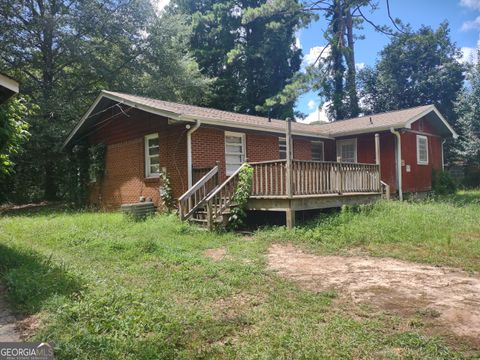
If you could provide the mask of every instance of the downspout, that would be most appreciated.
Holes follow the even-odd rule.
[[[401,136],[399,132],[397,131],[392,127],[391,129],[390,127],[390,132],[396,136],[397,154],[397,162],[396,160],[397,166],[398,187],[399,201],[403,201],[402,179],[402,165],[401,161],[402,157],[401,150]]]
[[[441,161],[442,167],[442,171],[445,171],[444,153],[444,145],[446,141],[446,139],[443,139],[441,143],[441,157],[442,163]]]
[[[196,119],[196,123],[191,129],[189,124],[186,126],[188,130],[187,135],[187,162],[188,172],[187,170],[188,176],[188,188],[189,190],[192,186],[193,179],[192,158],[192,149],[191,136],[201,125],[201,121]]]

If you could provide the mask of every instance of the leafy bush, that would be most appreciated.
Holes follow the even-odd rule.
[[[236,229],[243,225],[246,217],[246,209],[248,200],[251,192],[253,176],[253,168],[249,165],[245,165],[240,171],[238,175],[239,176],[239,180],[235,190],[235,193],[233,197],[233,203],[236,205],[231,208],[231,212],[228,221],[228,229]]]
[[[442,171],[438,172],[434,170],[432,178],[432,189],[435,194],[441,195],[454,194],[457,190],[457,184],[453,178],[448,172]]]

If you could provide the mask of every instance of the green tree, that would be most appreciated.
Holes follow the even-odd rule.
[[[28,131],[28,125],[24,120],[34,109],[29,106],[26,99],[17,97],[8,101],[7,103],[0,105],[0,202],[4,201],[8,199],[10,179],[14,171],[14,157],[20,154],[24,144],[28,139],[30,135]]]
[[[0,34],[0,70],[9,70],[22,83],[22,92],[30,96],[40,109],[33,115],[28,117],[32,137],[23,154],[17,160],[14,190],[26,200],[43,198],[50,199],[65,195],[73,187],[68,183],[65,175],[72,166],[61,149],[62,142],[102,88],[144,95],[158,95],[173,100],[193,100],[200,102],[202,92],[209,87],[191,57],[174,42],[184,36],[180,32],[190,30],[179,19],[164,21],[156,16],[149,0],[36,0],[14,1],[0,0],[0,23],[2,27]],[[172,35],[173,30],[179,32],[173,40],[168,41],[164,33]]]
[[[365,111],[374,113],[395,110],[428,104],[435,104],[456,128],[456,116],[454,110],[454,103],[463,86],[464,78],[464,67],[459,61],[462,53],[450,39],[448,23],[444,22],[436,30],[423,26],[418,31],[400,34],[392,39],[390,43],[381,51],[379,60],[374,68],[367,68],[359,74],[361,89],[360,93],[365,106]]]
[[[461,93],[455,106],[455,111],[458,117],[458,124],[460,132],[460,138],[457,143],[456,150],[457,157],[465,161],[470,165],[475,165],[480,166],[480,48],[477,51],[477,62],[469,70],[467,74],[467,79],[470,85],[465,87]]]
[[[185,13],[190,16],[193,29],[190,44],[195,58],[204,74],[215,79],[209,105],[216,108],[250,114],[259,114],[282,118],[293,115],[293,101],[275,106],[269,109],[255,107],[263,104],[267,98],[272,97],[287,85],[295,73],[299,70],[301,62],[301,50],[295,46],[295,33],[306,19],[299,11],[294,12],[256,15],[254,12],[266,4],[267,0],[230,0],[212,1],[175,0],[169,11]],[[296,7],[300,6],[298,1],[294,1]]]
[[[314,63],[306,68],[304,73],[296,74],[283,90],[274,96],[267,99],[262,109],[277,103],[281,104],[294,101],[303,93],[312,90],[317,90],[322,98],[329,102],[328,111],[331,120],[338,120],[358,116],[360,111],[357,87],[357,73],[355,59],[355,42],[359,37],[354,34],[356,30],[362,28],[362,24],[367,23],[376,30],[390,36],[396,35],[388,26],[379,26],[367,18],[364,13],[365,9],[376,10],[377,6],[376,2],[369,0],[317,0],[305,1],[302,7],[295,6],[298,2],[294,0],[272,0],[263,5],[257,12],[258,16],[272,16],[276,14],[295,14],[299,13],[308,18],[325,18],[327,22],[327,27],[323,34],[323,41],[327,41],[324,48]],[[399,19],[394,19],[390,12],[389,0],[386,0],[388,16],[396,30],[401,33],[406,30]]]
[[[23,119],[30,113],[26,103],[26,100],[21,98],[17,98],[7,102],[7,103],[0,105],[0,179],[6,175],[10,175],[13,171],[13,166],[12,155],[18,154],[22,148],[22,144],[29,138],[28,125]]]

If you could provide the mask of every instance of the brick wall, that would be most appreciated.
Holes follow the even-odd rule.
[[[117,208],[124,203],[138,202],[140,196],[151,197],[157,206],[161,206],[159,195],[160,182],[158,178],[145,178],[145,161],[144,136],[153,133],[158,133],[159,137],[160,157],[160,167],[165,168],[170,179],[174,197],[178,197],[187,190],[187,158],[186,131],[185,125],[168,125],[168,119],[136,110],[128,113],[129,116],[121,115],[91,134],[90,143],[103,143],[107,145],[106,162],[106,173],[102,180],[90,185],[90,203],[99,207],[109,209]]]

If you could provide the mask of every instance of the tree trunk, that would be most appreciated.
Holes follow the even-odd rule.
[[[347,47],[345,52],[345,56],[347,65],[347,71],[346,82],[347,94],[349,101],[349,117],[356,117],[359,115],[359,111],[358,98],[356,86],[356,75],[355,60],[354,47],[353,24],[352,16],[351,11],[351,7],[345,9],[346,21]]]
[[[47,163],[45,165],[45,175],[44,190],[45,190],[44,194],[45,200],[56,200],[57,198],[57,187],[55,175],[55,171],[53,163],[48,160],[47,159]]]
[[[343,7],[342,0],[335,0],[334,5],[334,11],[332,21],[333,40],[331,46],[332,67],[333,83],[332,103],[334,120],[341,120],[345,118],[344,99],[344,74],[345,68],[343,62],[342,48],[344,47],[344,30]]]

